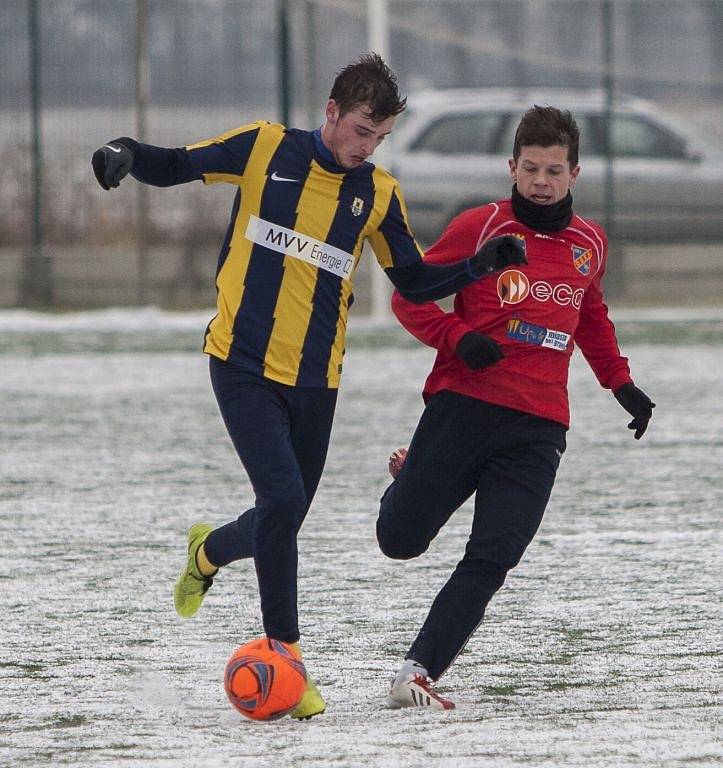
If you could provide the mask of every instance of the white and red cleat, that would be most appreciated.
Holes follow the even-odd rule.
[[[402,680],[395,679],[388,694],[388,705],[394,709],[409,707],[418,707],[437,710],[448,710],[455,709],[455,703],[439,695],[433,690],[433,681],[422,675],[415,673],[411,673]]]
[[[394,451],[389,458],[388,467],[389,473],[395,480],[401,470],[406,458],[408,451],[406,448],[399,448]]]

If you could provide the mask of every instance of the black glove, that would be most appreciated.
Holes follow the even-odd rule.
[[[613,394],[622,407],[633,417],[632,421],[628,424],[628,428],[636,430],[634,436],[636,440],[640,439],[647,429],[648,423],[652,416],[652,409],[655,408],[655,403],[643,392],[631,383],[627,383],[618,388]]]
[[[456,355],[461,358],[468,367],[474,370],[478,370],[490,365],[494,364],[504,357],[502,350],[496,342],[488,336],[474,332],[467,332],[460,340],[455,349]]]
[[[120,180],[130,172],[133,164],[134,153],[130,146],[131,140],[120,138],[112,141],[95,151],[92,157],[92,165],[97,180],[103,189],[107,190],[118,187]]]
[[[474,274],[481,277],[492,272],[502,270],[509,266],[526,264],[524,241],[517,237],[504,235],[489,240],[483,244],[474,256],[470,260],[470,266]]]

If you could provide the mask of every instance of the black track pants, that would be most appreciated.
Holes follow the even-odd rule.
[[[299,640],[297,601],[297,534],[315,494],[325,463],[337,396],[337,389],[292,387],[272,381],[215,358],[210,357],[211,379],[220,410],[234,446],[249,477],[255,494],[255,505],[235,520],[213,531],[205,542],[205,552],[212,563],[221,566],[245,557],[254,557],[258,580],[264,629],[268,636],[287,642]]]
[[[435,599],[423,626],[406,656],[423,664],[436,680],[456,658],[480,623],[489,600],[502,585],[508,571],[517,564],[538,529],[553,486],[558,465],[566,446],[566,429],[562,424],[444,390],[430,399],[415,432],[402,471],[382,496],[376,534],[382,551],[391,558],[408,559],[422,554],[455,510],[475,493],[475,509],[472,528],[463,558]]]

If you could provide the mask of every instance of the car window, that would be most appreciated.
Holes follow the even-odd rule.
[[[501,115],[492,113],[465,113],[446,116],[437,119],[414,141],[411,147],[412,151],[427,151],[448,154],[488,154],[496,151]]]
[[[612,122],[612,144],[615,156],[629,157],[681,158],[685,156],[685,142],[667,131],[643,119],[632,116],[615,116]]]

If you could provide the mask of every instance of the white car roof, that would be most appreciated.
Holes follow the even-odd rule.
[[[461,113],[480,109],[493,111],[506,110],[521,114],[535,104],[542,106],[550,105],[571,110],[573,114],[589,112],[598,113],[605,110],[607,94],[601,89],[549,88],[538,87],[529,88],[491,87],[478,88],[422,89],[410,92],[407,97],[408,110],[403,115],[395,140],[398,146],[402,146],[426,124],[439,115]],[[655,103],[639,97],[626,94],[617,94],[612,102],[615,113],[625,113],[645,116],[679,134],[699,151],[720,156],[722,152],[697,130],[680,118],[662,110]]]
[[[470,107],[483,107],[522,110],[529,108],[534,104],[559,106],[565,108],[587,108],[597,111],[604,108],[606,103],[606,94],[602,89],[514,88],[468,88],[428,89],[410,92],[406,101],[412,113],[463,110]],[[646,100],[626,95],[617,95],[612,102],[617,109],[632,110],[640,112],[656,112],[654,105]]]

